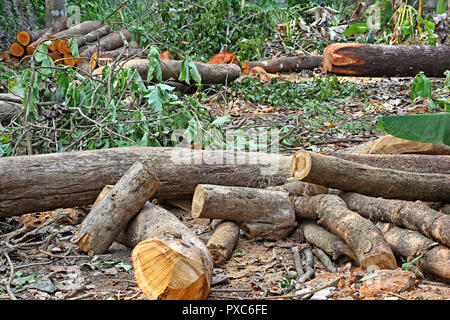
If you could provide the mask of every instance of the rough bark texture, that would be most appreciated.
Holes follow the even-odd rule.
[[[45,23],[46,27],[48,27],[57,19],[62,16],[67,16],[67,1],[65,0],[45,0]]]
[[[422,71],[428,76],[437,77],[445,77],[444,73],[448,68],[450,64],[450,47],[446,46],[420,46],[398,45],[364,44],[360,43],[340,43],[328,45],[324,50],[323,55],[323,67],[325,72],[347,75],[360,76],[383,77],[401,77],[413,76]]]
[[[328,187],[350,192],[357,192],[366,195],[390,199],[417,200],[443,202],[450,202],[450,176],[445,174],[440,174],[418,173],[373,167],[341,159],[336,157],[300,150],[292,157],[291,166],[291,173],[294,178],[307,182],[323,185]]]
[[[420,201],[413,202],[409,201],[394,200],[390,200],[365,196],[355,193],[345,193],[342,197],[350,209],[357,212],[366,218],[390,222],[398,226],[404,227],[411,230],[418,231],[428,237],[432,238],[446,246],[450,246],[450,216],[432,209]]]
[[[227,83],[237,79],[240,75],[241,69],[236,64],[208,64],[199,62],[195,62],[195,65],[202,79],[202,83],[207,84]],[[161,60],[162,80],[165,81],[171,79],[178,79],[181,72],[181,65],[182,61],[176,60],[165,60]],[[124,68],[135,68],[140,74],[143,79],[147,79],[147,77],[149,66],[147,59],[132,59],[120,65]],[[97,72],[101,74],[101,70],[99,68]]]
[[[128,225],[124,231],[117,240],[133,249],[132,258],[136,281],[149,300],[187,300],[206,299],[209,293],[213,271],[213,261],[204,243],[197,237],[193,231],[186,226],[170,212],[148,201],[138,214]]]
[[[70,241],[74,243],[84,251],[91,255],[104,253],[114,241],[127,224],[153,195],[159,187],[160,182],[150,171],[147,167],[136,161],[117,183],[91,210]]]
[[[65,16],[59,18],[49,27],[45,33],[36,40],[30,44],[27,48],[27,54],[31,55],[34,52],[41,42],[48,40],[52,35],[60,32],[67,29],[68,27],[68,18]]]
[[[333,156],[342,159],[370,166],[411,172],[422,173],[427,173],[450,174],[450,156],[446,155],[434,155],[412,154],[403,154],[399,155],[391,154],[386,155],[380,154],[369,154],[365,155],[357,154],[350,154],[338,152],[327,152],[326,155]]]
[[[207,248],[210,253],[213,260],[214,266],[219,266],[226,262],[231,256],[235,247],[236,247],[239,237],[239,225],[232,221],[223,221],[215,228],[214,232],[208,241],[206,245]]]
[[[279,186],[268,187],[267,189],[271,190],[282,191],[288,192],[289,196],[310,196],[328,193],[328,188],[326,187],[310,183],[299,181],[291,181],[287,183]]]
[[[350,257],[356,262],[358,263],[357,257],[351,248],[340,238],[336,235],[330,232],[321,226],[318,225],[315,221],[310,219],[303,220],[299,226],[299,227],[302,232],[304,237],[307,242],[316,246],[320,248],[328,254],[332,256],[333,259],[336,259],[343,255]]]
[[[381,233],[372,222],[364,218],[357,213],[348,209],[344,201],[337,196],[333,195],[319,195],[310,197],[297,197],[294,202],[295,211],[298,218],[320,218],[320,223],[325,225],[326,228],[343,239],[354,252],[360,265],[366,270],[371,270],[374,266],[383,269],[395,269],[397,266],[395,258],[389,246],[386,242]]]
[[[80,56],[88,60],[91,58],[93,53],[98,51],[99,52],[113,50],[121,47],[125,45],[121,35],[122,34],[126,40],[126,41],[131,42],[131,36],[128,30],[123,29],[117,32],[111,33],[99,39],[98,42],[91,45],[87,45],[79,49]]]
[[[0,124],[7,126],[13,118],[19,115],[23,110],[22,105],[11,102],[3,101],[0,100]]]
[[[419,233],[418,232],[404,229],[386,223],[378,222],[376,225],[381,231],[395,254],[404,258],[409,261],[422,253],[426,254],[418,260],[418,266],[421,271],[425,273],[429,273],[437,275],[445,279],[450,280],[450,251],[448,247],[436,243]]]
[[[323,60],[322,56],[317,56],[308,55],[304,56],[296,56],[275,58],[270,60],[262,61],[252,61],[246,62],[250,68],[259,67],[263,68],[266,72],[270,73],[287,72],[297,71],[303,69],[311,69],[316,68],[321,66]]]
[[[203,183],[255,187],[263,185],[280,185],[289,177],[289,165],[290,157],[276,154],[249,152],[242,152],[230,150],[196,150],[184,148],[135,148],[131,147],[100,150],[47,154],[43,155],[8,157],[0,158],[0,217],[52,210],[63,207],[74,207],[92,204],[105,185],[115,184],[134,162],[138,161],[149,167],[162,183],[155,198],[191,198],[197,185]]]
[[[111,27],[109,25],[105,25],[93,30],[81,37],[78,37],[77,40],[78,47],[80,48],[87,44],[96,42],[97,41],[103,37],[108,35],[111,31]]]
[[[295,220],[295,214],[288,193],[279,191],[250,188],[201,184],[196,187],[192,202],[192,206],[191,213],[194,218],[200,218],[223,219],[235,221],[239,223],[243,231],[250,237],[260,237],[277,240],[286,238],[292,231],[296,225]]]

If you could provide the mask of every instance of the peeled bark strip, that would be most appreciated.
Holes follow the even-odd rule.
[[[450,64],[450,47],[446,46],[421,46],[399,45],[368,44],[358,43],[338,43],[329,45],[324,49],[323,56],[323,65],[324,71],[337,74],[357,76],[386,77],[402,77],[414,76],[422,71],[428,76],[435,77],[445,77],[444,73],[448,68]]]
[[[446,246],[450,246],[450,216],[432,209],[420,201],[413,202],[409,201],[394,200],[390,200],[379,198],[370,197],[355,193],[345,193],[342,197],[347,204],[348,208],[359,213],[366,218],[390,222],[398,226],[404,227],[411,230],[418,231],[428,237],[432,238]]]
[[[318,247],[324,251],[331,256],[335,260],[343,255],[347,256],[351,258],[356,262],[359,263],[355,254],[342,239],[320,226],[313,220],[308,219],[302,221],[299,227],[301,229],[305,239],[308,243],[312,244]]]
[[[383,154],[369,154],[365,155],[357,154],[350,154],[338,152],[327,152],[326,155],[332,156],[353,162],[375,167],[391,169],[410,172],[423,173],[427,173],[450,174],[450,156],[446,155],[400,154],[402,155],[390,154],[385,155]]]
[[[219,266],[226,262],[231,256],[235,247],[236,247],[239,237],[239,225],[232,221],[223,221],[216,227],[213,234],[207,242],[206,246],[211,255],[215,267]]]
[[[397,266],[395,258],[389,246],[386,242],[380,231],[376,228],[374,224],[357,213],[348,209],[344,201],[337,196],[333,195],[320,195],[309,197],[297,197],[294,202],[295,211],[298,218],[320,218],[320,223],[325,225],[327,229],[344,240],[347,244],[354,252],[360,265],[366,270],[370,270],[374,266],[383,269],[395,269]]]
[[[242,230],[250,237],[260,237],[277,240],[286,238],[292,231],[296,225],[295,220],[295,214],[288,193],[280,191],[274,191],[262,189],[201,184],[196,187],[192,202],[192,206],[191,213],[194,218],[200,218],[223,219],[235,221],[240,223]]]
[[[88,60],[89,60],[94,52],[99,52],[112,50],[124,46],[125,44],[120,34],[122,34],[129,43],[131,40],[131,36],[128,30],[124,29],[117,32],[111,33],[101,38],[95,43],[91,45],[86,45],[79,49],[80,56]]]
[[[418,173],[401,171],[397,170],[373,167],[341,159],[336,157],[300,150],[292,157],[291,164],[291,175],[295,178],[303,181],[317,184],[349,192],[351,191],[366,195],[391,199],[414,200],[445,202],[450,202],[450,176],[445,174]]]
[[[170,212],[148,201],[138,214],[128,225],[118,239],[118,241],[132,248],[132,259],[136,281],[148,299],[153,300],[191,300],[206,299],[210,289],[213,271],[213,261],[204,243],[197,237],[193,231],[186,226]]]
[[[198,62],[194,62],[195,65],[199,73],[204,84],[213,84],[230,82],[236,79],[240,76],[241,69],[236,64],[209,64]],[[165,60],[161,60],[162,80],[165,81],[171,79],[177,80],[179,78],[181,71],[181,65],[182,61],[176,60]],[[123,68],[135,68],[139,73],[143,79],[147,79],[149,64],[147,59],[132,59],[120,65]],[[101,70],[99,68],[97,72],[101,74]]]
[[[304,182],[300,181],[291,181],[287,183],[279,186],[268,187],[267,189],[270,190],[283,191],[288,192],[289,196],[310,196],[328,193],[328,188],[323,186],[318,185]]]
[[[174,199],[191,198],[197,185],[203,183],[237,186],[256,187],[263,185],[278,185],[284,183],[289,176],[289,165],[290,157],[277,154],[270,154],[259,152],[243,152],[231,150],[197,150],[182,148],[123,147],[99,150],[57,153],[28,156],[4,157],[0,159],[0,217],[47,211],[63,207],[74,207],[92,204],[105,185],[115,184],[134,162],[138,161],[149,167],[162,183],[154,198]]]
[[[104,253],[114,241],[127,224],[153,195],[159,187],[160,183],[158,179],[143,164],[136,162],[115,185],[91,210],[74,235],[70,240],[90,255]]]
[[[445,279],[450,280],[450,251],[448,247],[441,245],[439,245],[421,234],[417,232],[400,228],[387,223],[378,222],[376,225],[381,231],[395,254],[409,260],[415,257],[421,253],[426,253],[423,257],[418,260],[418,266],[421,271],[425,273],[429,273],[437,275]]]
[[[21,105],[22,104],[18,104],[11,102],[1,101],[0,99],[0,124],[4,125],[8,125],[12,119],[22,113],[23,109]]]
[[[297,71],[303,69],[311,69],[316,68],[321,66],[323,60],[322,56],[304,55],[299,56],[282,57],[264,61],[252,61],[246,62],[250,68],[259,67],[263,68],[266,72],[270,73],[287,72]]]

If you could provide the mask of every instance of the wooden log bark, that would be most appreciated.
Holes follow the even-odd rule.
[[[342,197],[350,209],[357,212],[367,218],[383,221],[387,221],[399,226],[412,230],[420,232],[426,236],[435,240],[447,246],[450,246],[450,216],[432,209],[420,201],[412,202],[413,201],[392,200],[377,198],[361,195],[357,193],[345,193]]]
[[[304,237],[307,242],[316,246],[320,248],[328,254],[332,256],[333,259],[336,259],[344,255],[352,258],[355,262],[359,263],[357,257],[351,248],[340,238],[336,235],[330,232],[323,227],[318,225],[314,220],[310,219],[303,219],[300,224],[299,227]]]
[[[230,150],[196,150],[184,148],[125,148],[59,153],[28,156],[6,157],[0,158],[0,217],[36,212],[47,211],[63,207],[74,207],[92,204],[105,185],[115,184],[134,162],[138,161],[149,167],[162,183],[154,198],[191,198],[197,185],[203,183],[238,186],[259,187],[264,184],[273,185],[283,184],[289,176],[289,156],[252,152],[242,152]]]
[[[300,150],[292,157],[291,166],[291,175],[295,178],[307,182],[323,185],[328,187],[350,192],[357,192],[365,195],[390,199],[415,200],[446,202],[450,202],[450,176],[445,174],[418,173],[373,167],[341,159],[336,157]]]
[[[62,31],[52,34],[53,37],[57,39],[64,39],[81,37],[89,33],[102,27],[104,26],[98,21],[92,20],[88,20],[90,21],[85,21],[71,27]]]
[[[238,222],[245,233],[250,237],[261,237],[275,240],[284,239],[292,232],[296,225],[295,220],[295,215],[289,195],[285,192],[251,188],[201,184],[196,187],[192,202],[191,215],[195,218],[225,219]]]
[[[450,47],[446,46],[420,46],[398,45],[365,44],[361,43],[338,43],[329,45],[324,49],[323,56],[323,67],[325,72],[345,75],[360,76],[383,77],[404,77],[413,76],[422,71],[428,76],[435,77],[445,77],[444,73],[448,68],[450,64]]]
[[[448,247],[441,245],[439,245],[418,232],[410,230],[403,229],[387,223],[378,222],[376,225],[381,231],[384,237],[391,247],[396,256],[402,257],[409,261],[422,253],[426,254],[418,260],[418,268],[424,273],[435,274],[447,280],[450,280],[450,251]]]
[[[323,60],[322,56],[304,55],[299,56],[283,57],[262,61],[251,61],[247,62],[249,68],[258,67],[263,68],[266,72],[270,73],[287,72],[291,72],[300,70],[305,69],[311,69],[316,68],[321,66]]]
[[[399,155],[395,154],[350,154],[339,152],[327,152],[326,155],[335,157],[349,161],[375,167],[391,169],[410,172],[423,173],[427,173],[450,174],[450,155],[434,155],[412,154],[403,154]]]
[[[117,183],[91,210],[70,240],[90,255],[104,253],[130,221],[153,195],[159,187],[160,181],[152,174],[148,168],[139,162],[135,162]]]
[[[110,51],[121,47],[125,45],[124,40],[123,42],[122,35],[129,43],[131,40],[131,36],[128,30],[124,29],[117,32],[111,33],[101,38],[95,43],[91,45],[86,45],[79,49],[80,56],[86,59],[86,60],[90,60],[94,52]]]
[[[23,110],[21,104],[13,103],[14,102],[1,101],[0,99],[0,124],[4,125],[5,126],[9,124],[11,120],[21,114]]]
[[[202,83],[207,84],[227,83],[237,79],[240,75],[240,68],[234,64],[210,64],[195,62],[195,65],[202,79]],[[165,81],[171,79],[177,80],[179,78],[181,71],[181,65],[182,61],[176,60],[161,60],[162,80]],[[147,79],[149,67],[148,60],[146,59],[132,59],[120,65],[123,68],[135,68],[139,73],[143,79]],[[94,74],[101,74],[102,71],[100,67],[99,69],[95,70]]]
[[[80,48],[88,44],[94,43],[95,42],[108,35],[111,31],[111,27],[108,25],[104,25],[92,31],[91,31],[84,35],[80,37],[77,37],[77,43],[79,48]]]
[[[170,212],[148,201],[138,214],[129,224],[117,240],[133,249],[132,256],[135,277],[138,284],[149,300],[189,300],[206,299],[210,289],[213,271],[213,261],[204,243],[186,226]]]
[[[27,50],[27,55],[31,55],[42,42],[48,40],[51,35],[62,31],[67,29],[68,27],[68,18],[67,16],[64,16],[57,18],[52,25],[48,28],[47,28],[45,33],[36,40],[34,42],[30,43]]]
[[[318,185],[301,181],[289,181],[288,183],[278,186],[273,186],[266,189],[271,190],[283,191],[288,192],[289,196],[310,196],[328,193],[328,188],[323,186]]]
[[[232,221],[223,221],[215,227],[214,231],[207,243],[206,246],[212,258],[215,267],[219,266],[223,264],[231,258],[233,251],[237,244],[239,237],[239,231],[240,229],[238,224]]]
[[[47,29],[38,29],[36,30],[23,30],[18,32],[16,38],[17,38],[17,42],[23,46],[23,47],[27,47],[30,43],[32,43],[37,40],[42,36],[49,30]]]
[[[352,147],[340,150],[338,151],[341,153],[364,154],[419,154],[442,155],[450,155],[450,146],[443,144],[418,142],[406,140],[389,135],[385,135],[377,139]]]
[[[397,266],[395,258],[390,247],[386,242],[381,233],[374,224],[357,213],[348,209],[344,201],[337,196],[333,195],[318,195],[310,197],[297,197],[294,201],[294,205],[297,218],[320,218],[320,223],[323,223],[327,229],[344,240],[349,247],[354,251],[358,261],[362,268],[369,271],[375,267],[382,269],[395,269]]]

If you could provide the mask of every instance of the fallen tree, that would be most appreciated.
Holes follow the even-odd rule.
[[[292,157],[291,166],[291,175],[298,180],[317,184],[349,192],[351,191],[366,195],[391,199],[432,201],[441,202],[450,202],[450,176],[446,174],[438,174],[409,172],[375,167],[365,165],[341,159],[336,157],[300,150]]]
[[[170,212],[148,201],[116,240],[131,248],[134,273],[137,283],[148,299],[153,300],[189,300],[206,299],[210,289],[213,271],[213,261],[204,243],[186,226]]]
[[[418,231],[427,236],[447,246],[450,246],[450,216],[432,209],[420,201],[412,202],[413,201],[391,200],[366,196],[356,193],[346,193],[340,197],[343,198],[349,209],[357,212],[366,218],[373,219],[380,221],[387,221],[399,226],[404,227],[410,230]]]
[[[231,150],[196,150],[184,148],[165,148],[125,147],[100,150],[58,153],[27,156],[5,157],[0,159],[0,217],[18,215],[27,213],[47,211],[63,207],[74,207],[92,204],[105,185],[115,184],[134,162],[138,161],[149,167],[160,180],[162,185],[154,197],[170,199],[192,198],[196,186],[203,183],[235,186],[258,187],[264,184],[275,185],[283,184],[289,176],[289,165],[290,157],[277,154],[270,154],[259,152],[243,152]]]
[[[294,201],[294,205],[297,218],[320,218],[319,223],[324,224],[327,229],[344,240],[347,245],[354,251],[358,262],[364,270],[370,270],[375,267],[382,269],[395,269],[397,266],[396,260],[392,252],[390,247],[386,242],[380,231],[376,228],[374,224],[357,213],[348,209],[344,201],[337,196],[333,195],[318,195],[309,197],[296,197]]]
[[[422,71],[428,76],[435,77],[445,77],[444,72],[449,68],[450,62],[450,47],[446,46],[420,46],[398,45],[369,44],[361,43],[338,43],[327,46],[323,52],[323,68],[325,72],[345,75],[360,76],[383,77],[412,77]]]
[[[295,219],[295,214],[287,192],[242,187],[224,186],[219,185],[199,184],[196,188],[193,196],[191,214],[195,218],[225,219],[238,222],[245,233],[250,237],[263,237],[269,239],[278,240],[286,238],[293,230],[296,226]]]
[[[303,69],[311,69],[316,68],[321,66],[323,60],[322,56],[304,55],[298,55],[300,56],[281,57],[263,61],[247,61],[246,63],[249,68],[259,67],[263,68],[266,72],[271,73],[286,72],[290,72],[297,71]]]

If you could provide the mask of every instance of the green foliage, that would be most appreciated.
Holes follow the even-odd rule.
[[[426,77],[423,72],[418,73],[413,80],[411,91],[410,100],[412,104],[418,96],[428,99],[429,112],[430,111],[434,110],[436,106],[440,106],[444,108],[445,111],[450,111],[450,97],[437,98],[435,99],[432,95],[433,91],[432,84],[431,80]],[[446,78],[444,82],[443,88],[438,88],[435,92],[443,91],[448,93],[450,89],[450,70],[445,71]]]
[[[402,270],[406,271],[410,270],[410,269],[414,264],[417,261],[425,255],[423,253],[421,254],[415,258],[410,261],[406,263],[403,263],[402,266]]]
[[[436,12],[438,14],[442,14],[446,12],[447,12],[448,2],[448,0],[439,0],[437,1]]]

